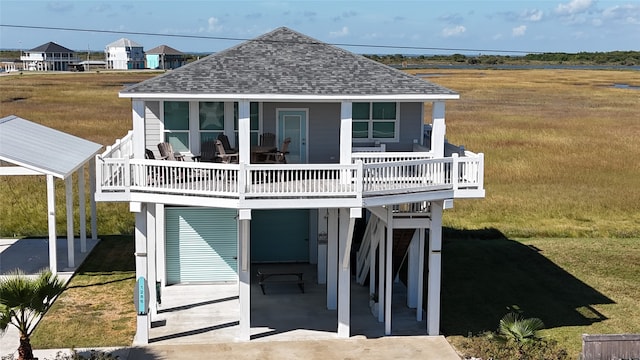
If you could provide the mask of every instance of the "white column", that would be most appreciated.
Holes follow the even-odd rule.
[[[346,165],[350,165],[352,160],[352,101],[341,101],[341,111],[340,134],[340,164]]]
[[[134,158],[144,159],[145,153],[145,104],[143,100],[138,100],[134,99],[132,102],[132,112],[133,134],[133,150]]]
[[[238,146],[239,152],[239,162],[248,164],[250,160],[250,103],[248,100],[240,100],[238,103],[238,107],[239,115],[238,124],[239,142]]]
[[[424,259],[425,237],[425,229],[421,228],[418,229],[419,237],[419,258],[418,281],[418,288],[417,292],[418,298],[417,297],[416,320],[421,322],[423,318],[423,312],[424,274]]]
[[[87,253],[87,247],[86,242],[87,238],[86,229],[86,210],[85,189],[85,185],[84,166],[82,166],[77,170],[78,178],[78,187],[79,209],[79,215],[80,249],[81,253]]]
[[[436,158],[444,156],[444,140],[446,132],[445,117],[445,105],[444,101],[437,101],[433,102],[432,111],[432,124],[431,145],[431,149],[433,153]]]
[[[239,242],[238,247],[238,265],[239,287],[240,315],[240,325],[239,340],[244,341],[249,341],[251,333],[250,320],[250,306],[251,302],[250,295],[250,286],[251,282],[250,269],[250,229],[251,209],[240,209],[239,212],[238,238]]]
[[[414,233],[408,249],[407,266],[408,269],[407,274],[407,306],[410,308],[416,308],[417,306],[418,275],[419,261],[419,252],[418,254],[419,246],[418,231],[415,231]]]
[[[75,268],[75,260],[74,239],[73,216],[73,191],[72,174],[65,179],[66,212],[67,218],[67,239],[68,261],[68,268]]]
[[[378,219],[377,216],[372,214],[369,221],[375,222],[374,227],[375,227],[371,234],[372,238],[370,242],[369,257],[369,291],[370,295],[375,294],[376,276],[377,275],[375,270],[376,268],[376,249],[379,242],[378,240],[381,224]]]
[[[328,209],[318,209],[318,251],[317,274],[317,278],[318,284],[327,284],[327,254],[328,232]]]
[[[379,246],[378,263],[379,264],[378,269],[378,321],[383,323],[384,319],[385,297],[385,269],[386,247],[386,229],[387,225],[386,223],[379,233],[379,238],[378,242]],[[380,226],[383,226],[381,222]]]
[[[57,248],[56,243],[57,239],[56,234],[56,224],[55,201],[55,186],[54,177],[51,175],[46,175],[47,185],[47,202],[48,218],[49,248],[49,267],[52,273],[56,275],[58,271],[57,266]]]
[[[338,275],[338,329],[337,334],[339,338],[349,338],[350,334],[350,261],[347,261],[346,266],[343,261],[344,257],[349,257],[350,247],[349,236],[353,236],[353,231],[349,228],[353,229],[354,219],[350,217],[350,213],[348,208],[339,208],[339,231],[338,260],[339,258]]]
[[[156,285],[157,279],[156,256],[156,243],[157,239],[156,234],[156,209],[155,204],[147,204],[146,209],[147,237],[146,235],[147,245],[147,268],[149,292],[149,302],[150,306],[149,311],[149,321],[151,322],[157,319],[157,300]]]
[[[95,156],[89,163],[90,192],[90,200],[91,222],[91,237],[93,240],[97,240],[97,211],[95,198],[96,188],[96,175]]]
[[[393,213],[390,205],[387,209],[387,228],[386,239],[385,274],[385,314],[385,335],[391,335],[392,322],[392,301],[393,279],[393,268],[392,264],[393,248]]]
[[[146,236],[147,232],[147,223],[146,204],[140,204],[140,207],[136,204],[131,209],[138,210],[135,214],[135,248],[136,280],[143,278],[148,284],[148,275],[147,240]],[[136,334],[134,340],[134,345],[146,345],[149,341],[149,336],[150,320],[148,315],[137,315],[136,328]],[[149,291],[151,292],[151,285],[149,285]]]
[[[327,256],[327,309],[332,310],[337,310],[337,284],[338,250],[338,213],[337,209],[328,209],[328,233]]]
[[[428,287],[427,304],[427,331],[428,335],[439,335],[440,319],[440,299],[441,277],[441,259],[442,237],[442,223],[443,201],[435,201],[431,203],[431,225],[429,233]]]
[[[156,258],[157,278],[161,283],[161,291],[166,285],[166,280],[165,276],[166,272],[165,259],[165,217],[164,204],[155,204],[156,210],[155,214],[156,220]],[[162,296],[160,296],[160,300],[162,300]]]

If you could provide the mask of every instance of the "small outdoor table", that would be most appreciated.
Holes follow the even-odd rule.
[[[269,272],[258,270],[258,283],[260,286],[263,294],[265,294],[265,288],[264,288],[266,284],[297,284],[304,294],[304,289],[303,272]]]

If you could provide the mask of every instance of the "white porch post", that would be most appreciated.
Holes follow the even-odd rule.
[[[49,267],[52,273],[56,275],[58,271],[57,266],[57,249],[56,224],[55,201],[55,178],[51,175],[46,175],[47,185],[47,198],[48,218],[49,248]]]
[[[131,211],[135,212],[135,248],[136,280],[141,278],[148,283],[148,268],[147,245],[147,217],[146,204],[134,203],[130,203]],[[149,341],[150,318],[146,313],[142,315],[138,314],[137,317],[136,334],[134,340],[134,345],[146,345]],[[149,285],[149,290],[151,293],[151,286]],[[136,287],[134,291],[138,290]]]
[[[392,264],[393,248],[393,214],[391,206],[387,206],[387,221],[385,265],[385,302],[384,306],[385,310],[385,335],[391,335],[392,322],[392,301],[393,279],[393,268]]]
[[[67,236],[68,264],[68,268],[75,268],[75,260],[74,239],[73,216],[73,189],[72,174],[65,179],[66,212],[67,218]]]
[[[339,260],[338,275],[339,277],[338,286],[338,329],[337,334],[339,338],[350,338],[350,285],[351,279],[350,262],[350,253],[355,223],[355,219],[361,217],[361,209],[357,208],[348,209],[346,208],[339,208],[339,237],[338,256]]]
[[[318,209],[318,250],[317,273],[317,278],[318,284],[327,284],[327,254],[328,232],[328,226],[327,222],[328,216],[328,209]]]
[[[90,194],[90,201],[91,223],[91,236],[92,240],[97,240],[97,211],[95,198],[96,188],[96,172],[95,157],[89,162]]]
[[[132,102],[132,107],[133,139],[132,137],[133,145],[133,150],[134,158],[144,159],[145,153],[145,104],[143,100],[133,99]]]
[[[379,238],[378,242],[379,246],[378,263],[378,298],[378,322],[384,322],[385,298],[385,270],[386,248],[386,229],[389,224],[385,223],[383,229],[377,233],[379,233]]]
[[[421,228],[418,229],[419,237],[419,247],[418,251],[419,255],[418,276],[418,287],[417,291],[418,299],[417,297],[416,320],[422,322],[424,309],[423,311],[424,281],[424,258],[425,236],[425,229]]]
[[[238,250],[238,263],[240,314],[240,328],[239,339],[242,341],[250,341],[250,306],[251,302],[250,295],[250,285],[251,281],[250,272],[250,231],[251,209],[239,209],[239,222],[238,235],[239,239]]]
[[[345,165],[351,165],[352,159],[352,101],[341,101],[341,111],[340,134],[340,164]]]
[[[147,237],[147,265],[149,294],[149,302],[150,306],[149,311],[149,321],[151,322],[157,319],[158,312],[156,286],[157,279],[156,256],[156,243],[157,239],[156,235],[157,231],[156,224],[156,208],[155,204],[147,204],[146,209]]]
[[[431,203],[431,225],[429,235],[428,285],[427,306],[427,331],[428,335],[439,335],[440,319],[440,302],[441,268],[442,229],[443,201],[435,201]]]
[[[239,142],[238,146],[239,152],[239,163],[250,163],[250,102],[247,100],[240,100],[238,103],[238,113],[239,111],[238,128]]]
[[[161,283],[161,291],[166,285],[166,280],[165,276],[166,272],[165,257],[165,219],[164,204],[155,204],[156,210],[155,214],[156,220],[156,260],[157,278]],[[160,301],[162,300],[162,296],[160,296]]]
[[[432,109],[432,122],[431,145],[431,150],[433,151],[434,157],[438,158],[444,156],[444,141],[446,132],[445,117],[445,101],[434,101]]]
[[[81,253],[87,253],[87,247],[86,242],[87,238],[86,229],[86,209],[85,190],[85,186],[84,165],[77,170],[78,176],[78,187],[79,209],[79,215],[80,249]]]
[[[327,294],[327,309],[336,311],[337,307],[338,286],[337,282],[338,252],[338,209],[328,209],[328,233],[327,256],[327,284],[326,288]]]
[[[418,230],[416,230],[413,235],[412,239],[409,246],[408,252],[407,265],[408,269],[407,274],[407,306],[410,308],[416,308],[417,306],[418,275],[419,261],[419,255],[418,251],[419,245],[419,241]]]

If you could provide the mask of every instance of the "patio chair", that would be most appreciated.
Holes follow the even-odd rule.
[[[265,133],[261,135],[260,136],[260,146],[266,147],[268,146],[275,147],[276,145],[276,135],[273,133]]]
[[[160,171],[155,166],[151,166],[147,168],[147,185],[156,185],[164,182],[163,177]],[[152,150],[148,149],[145,149],[145,159],[150,160],[157,160]]]
[[[173,161],[184,161],[184,155],[177,153],[175,153],[171,144],[167,142],[162,142],[157,145],[162,158],[163,159]]]
[[[289,152],[288,149],[289,143],[290,145],[291,139],[289,138],[285,138],[282,144],[282,146],[280,150],[275,152],[267,153],[266,156],[265,162],[268,163],[281,163],[285,164],[287,163],[286,158],[286,154],[290,153]]]
[[[203,162],[215,162],[217,158],[216,155],[216,140],[209,140],[201,143],[200,155],[195,156],[193,157],[194,161]]]
[[[219,134],[217,138],[223,145],[224,149],[227,154],[230,154],[237,153],[237,150],[232,148],[231,148],[228,137],[224,134],[222,133],[220,134]]]
[[[224,148],[224,146],[221,140],[216,140],[217,157],[221,160],[222,163],[237,163],[239,162],[238,153],[234,153],[228,154]]]

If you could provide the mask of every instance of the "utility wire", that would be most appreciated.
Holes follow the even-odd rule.
[[[290,43],[293,41],[260,40],[245,38],[195,35],[161,34],[157,33],[126,31],[88,29],[40,26],[24,25],[0,24],[0,27],[41,30],[71,31],[76,32],[105,33],[164,37],[182,38],[214,40],[235,41],[277,42]],[[484,53],[488,52],[495,53],[516,53],[523,54],[544,53],[535,51],[513,50],[485,49],[461,48],[428,47],[410,46],[386,45],[360,44],[342,43],[327,43],[334,46],[379,48],[392,49],[443,51],[453,51],[476,52]]]

